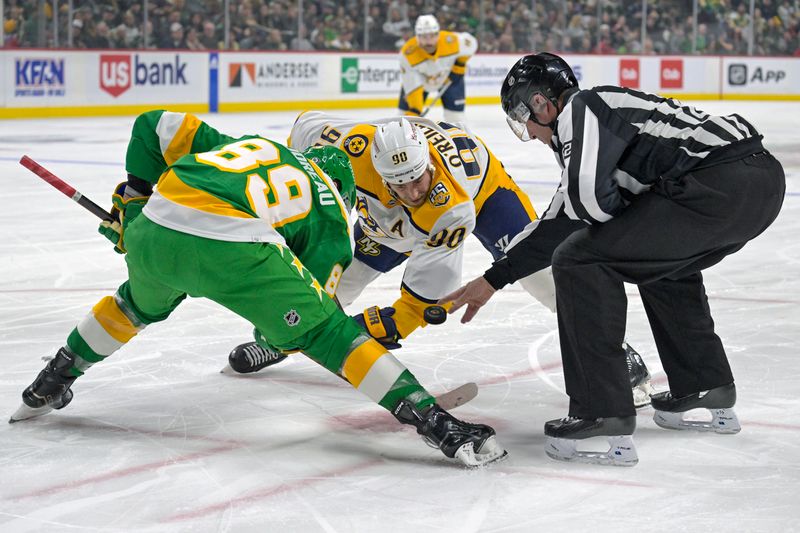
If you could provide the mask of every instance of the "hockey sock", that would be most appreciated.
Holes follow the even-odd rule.
[[[428,406],[433,404],[435,400],[419,383],[407,368],[379,343],[373,339],[369,338],[352,349],[344,363],[342,370],[344,377],[357,389],[388,410],[392,410],[401,400],[406,399],[413,403],[418,410],[422,411]],[[364,339],[360,338],[353,345]]]
[[[70,370],[71,374],[77,377],[83,374],[89,367],[110,355],[126,343],[146,326],[132,313],[119,295],[106,296],[95,305],[92,310],[73,330],[68,337],[67,346],[76,356],[74,365]]]

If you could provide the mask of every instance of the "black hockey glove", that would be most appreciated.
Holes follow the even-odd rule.
[[[392,307],[379,308],[378,306],[373,306],[364,310],[364,312],[352,317],[361,327],[388,350],[398,349],[402,347],[398,342],[400,338],[395,321],[392,317],[395,313],[395,309]]]

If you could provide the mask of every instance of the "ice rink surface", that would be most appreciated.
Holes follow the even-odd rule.
[[[710,304],[736,377],[741,433],[734,436],[667,431],[654,425],[651,408],[640,410],[635,438],[641,462],[633,468],[558,463],[544,456],[543,423],[567,414],[555,317],[515,285],[497,294],[470,325],[461,325],[456,318],[413,335],[396,354],[434,394],[473,380],[481,386],[477,399],[453,412],[462,418],[492,424],[510,455],[506,461],[480,471],[468,471],[450,462],[345,383],[301,356],[255,375],[235,377],[219,374],[232,347],[251,338],[249,324],[209,300],[186,300],[167,322],[151,326],[115,355],[94,367],[74,385],[75,399],[65,410],[13,425],[0,423],[0,532],[36,531],[429,532],[713,531],[800,532],[800,133],[800,103],[695,102],[701,110],[721,114],[736,112],[751,120],[765,136],[765,145],[785,164],[788,186],[782,214],[762,236],[705,274]],[[0,122],[0,364],[0,414],[7,418],[19,405],[21,393],[78,322],[100,298],[113,292],[126,276],[124,260],[96,230],[98,220],[16,163],[26,153],[107,208],[113,186],[124,179],[124,154],[133,117]],[[532,198],[539,212],[547,206],[559,176],[553,154],[539,143],[519,143],[505,124],[499,106],[467,108],[468,121]],[[201,117],[229,134],[259,133],[284,142],[295,113],[210,115]],[[667,386],[637,291],[629,286],[628,340],[643,354],[661,391]],[[398,295],[400,270],[378,279],[349,310],[353,313],[373,304],[390,305]],[[468,240],[463,281],[481,274],[491,260],[475,238]],[[386,109],[347,113],[364,118],[396,113]]]

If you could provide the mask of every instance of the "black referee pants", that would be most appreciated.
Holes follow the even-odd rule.
[[[764,231],[775,219],[781,207],[785,191],[785,178],[781,164],[765,151],[744,159],[701,169],[674,180],[660,182],[632,202],[621,215],[605,223],[576,231],[555,249],[552,266],[556,287],[559,330],[566,389],[570,399],[569,415],[586,418],[635,415],[622,342],[626,327],[627,300],[622,282],[637,284],[672,394],[681,396],[734,382],[722,343],[715,333],[701,273]]]

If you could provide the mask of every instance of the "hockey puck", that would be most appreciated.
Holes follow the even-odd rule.
[[[447,311],[441,306],[436,305],[428,307],[424,310],[423,317],[426,323],[436,325],[441,324],[445,322],[447,318]]]

